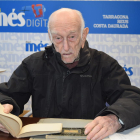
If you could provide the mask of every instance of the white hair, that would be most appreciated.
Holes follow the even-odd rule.
[[[76,12],[79,16],[81,21],[81,35],[82,35],[85,25],[85,21],[84,20],[81,12],[77,10],[68,8],[62,8],[57,10],[51,14],[48,20],[48,25],[47,23],[48,30],[50,34],[51,40],[52,42],[52,37],[50,27],[50,21],[52,20],[53,16],[52,17],[53,13],[54,13],[58,11],[72,11],[72,10]]]

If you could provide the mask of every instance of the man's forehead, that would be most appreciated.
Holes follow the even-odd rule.
[[[53,19],[50,23],[50,28],[79,28],[77,27],[81,26],[80,20],[75,18],[57,18]]]
[[[63,31],[59,32],[55,30],[51,30],[51,34],[58,35],[62,33],[62,32]],[[68,34],[77,33],[79,31],[75,30],[70,30],[72,31],[67,32]]]
[[[50,22],[50,28],[55,28],[59,27],[61,28],[65,27],[68,28],[74,26],[74,27],[77,26],[81,26],[81,20],[78,14],[74,12],[70,12],[66,11],[64,13],[64,11],[62,12],[56,12],[56,13],[52,15]]]

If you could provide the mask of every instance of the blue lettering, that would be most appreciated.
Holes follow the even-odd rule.
[[[41,48],[45,47],[49,44],[47,43],[46,42],[43,46],[42,42],[42,41],[37,45],[34,43],[26,43],[26,51],[36,51],[34,52],[39,51],[41,51],[40,47]]]
[[[134,68],[130,67],[129,66],[128,71],[129,72],[128,76],[132,76],[133,74],[132,68],[133,69]]]
[[[128,76],[132,76],[133,74],[132,68],[133,69],[132,67],[127,68],[125,64],[124,67],[123,67],[126,72],[128,75]]]
[[[26,43],[26,51],[33,51],[33,43]],[[36,44],[35,43],[35,45],[36,45]]]

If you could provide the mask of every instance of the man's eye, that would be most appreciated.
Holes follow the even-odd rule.
[[[70,35],[68,39],[71,41],[75,41],[76,40],[76,36],[75,35],[71,35],[71,37]]]
[[[62,42],[63,38],[58,36],[55,36],[54,38],[54,42],[58,43]]]
[[[59,40],[60,38],[61,37],[57,37],[55,38]]]
[[[71,36],[71,38],[74,38],[76,36]]]

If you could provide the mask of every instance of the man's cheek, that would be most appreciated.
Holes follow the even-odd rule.
[[[57,53],[58,51],[61,55],[61,52],[59,48],[57,46],[55,49]]]

